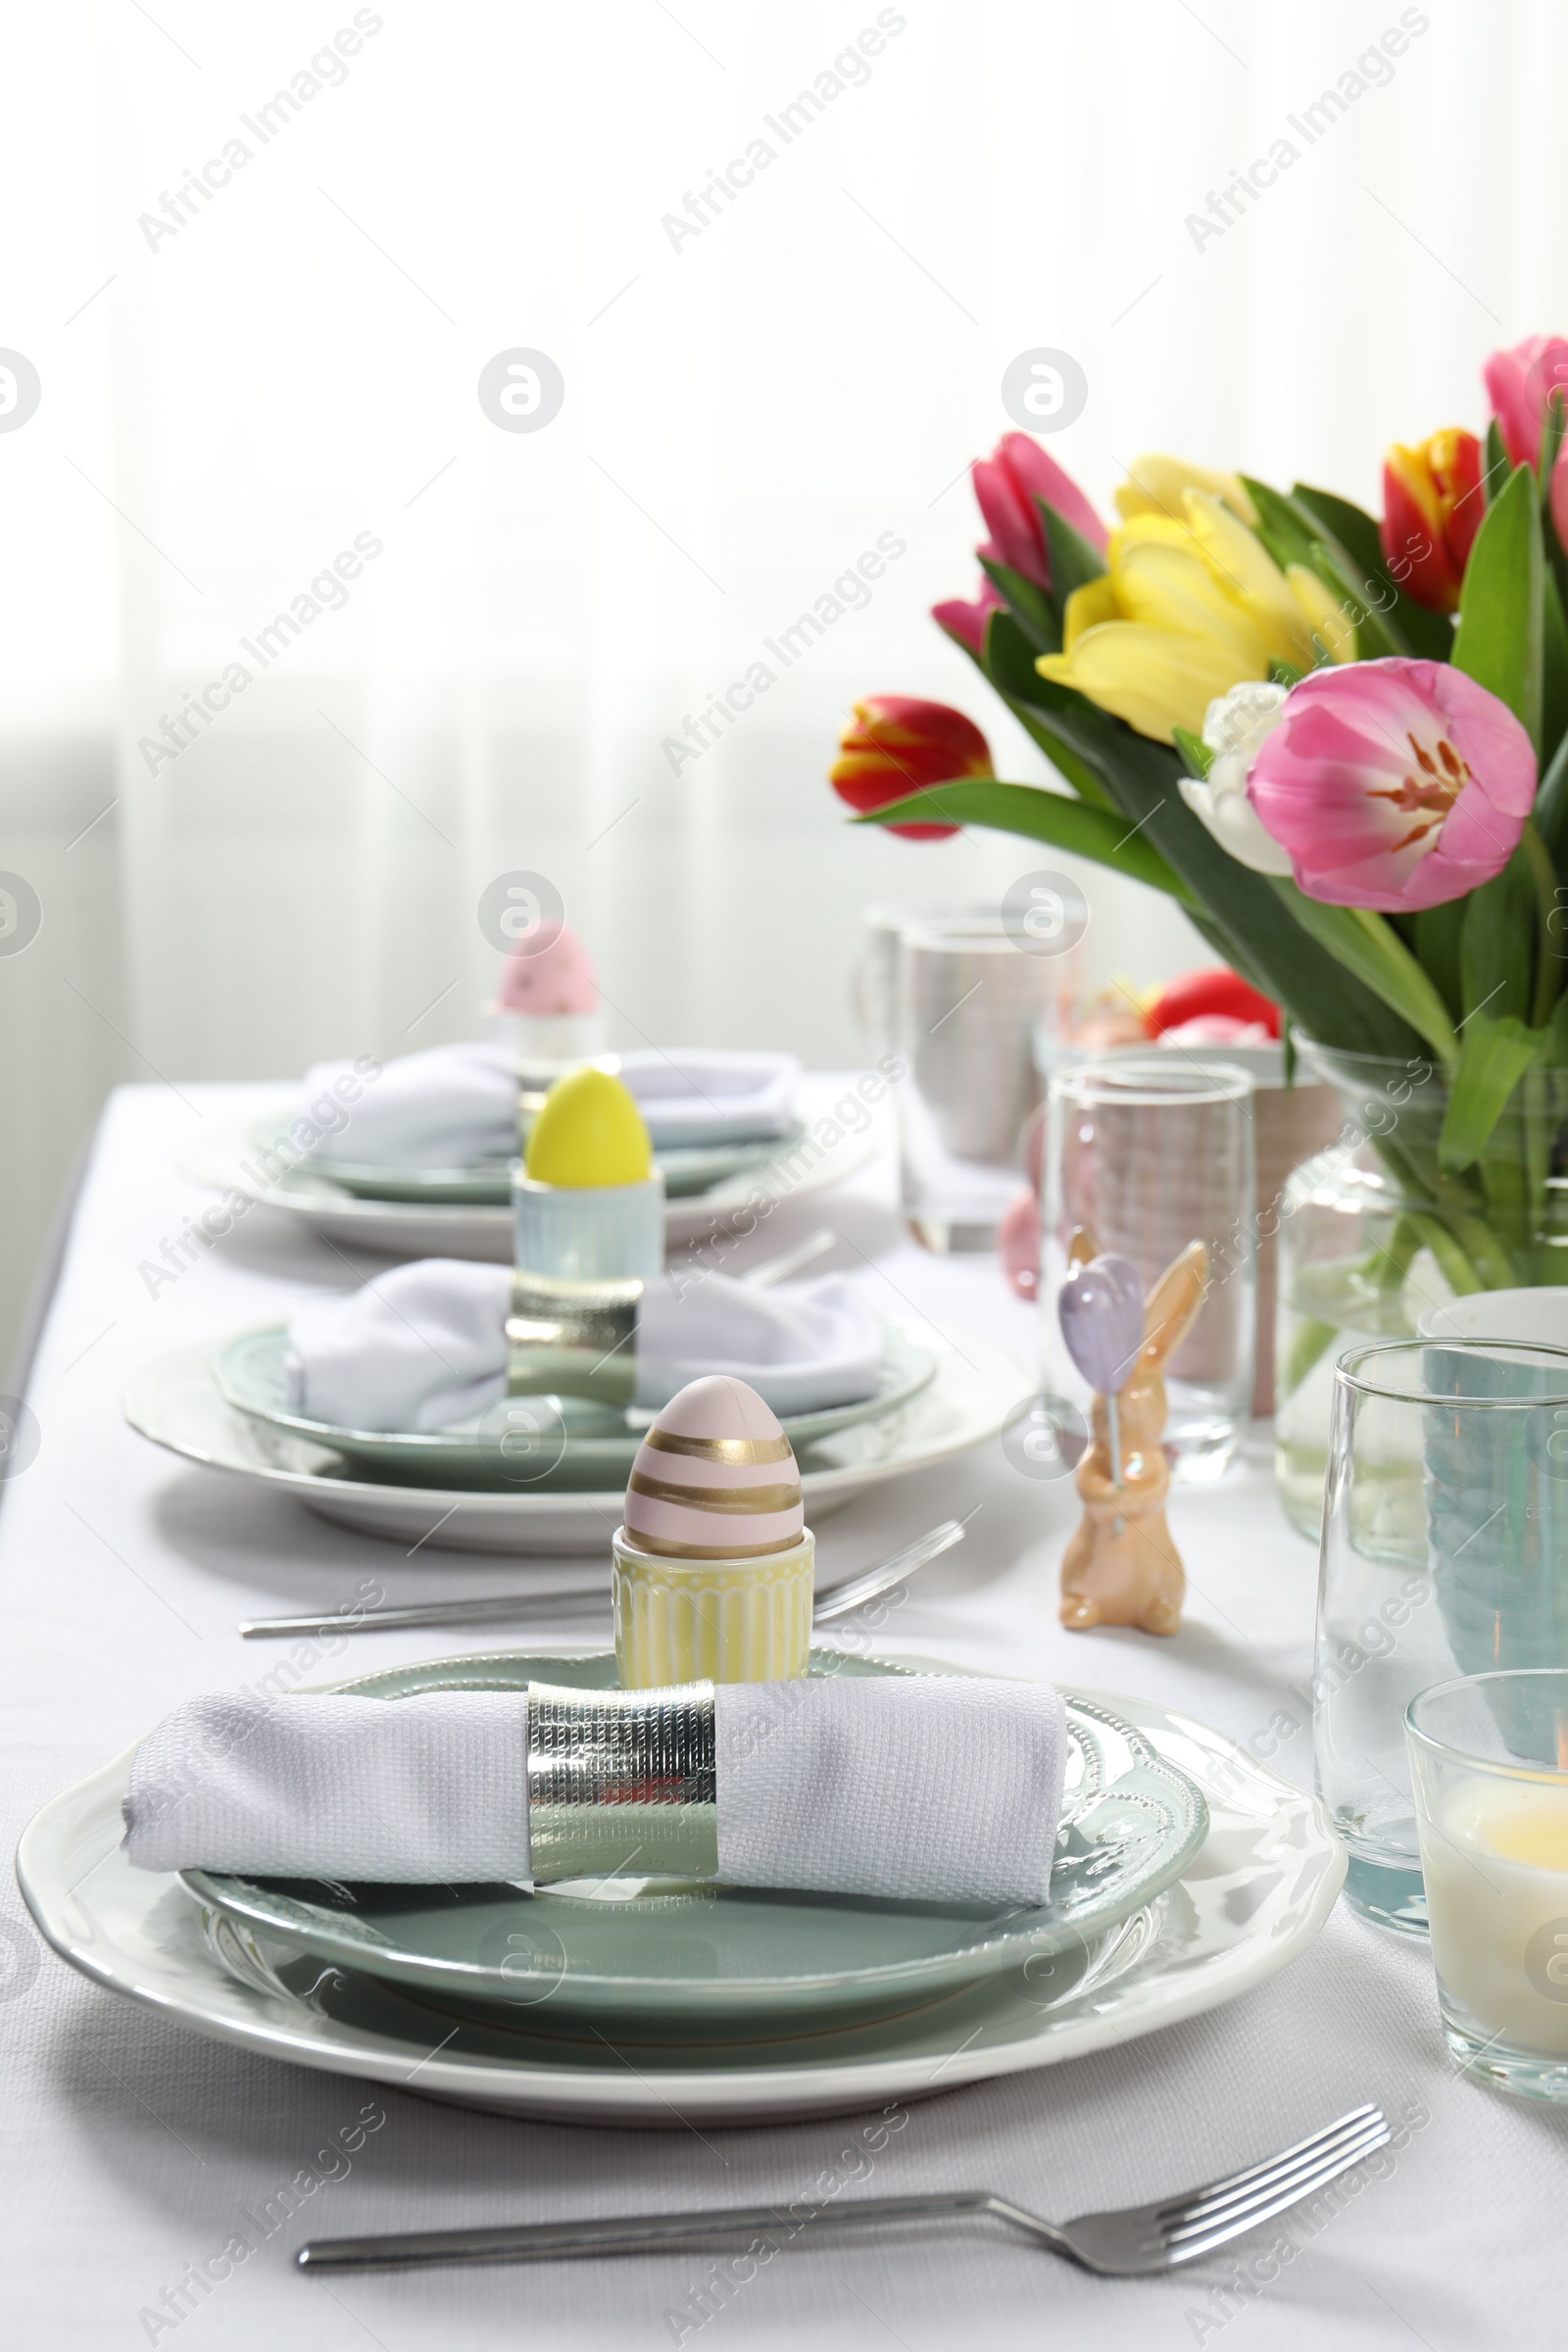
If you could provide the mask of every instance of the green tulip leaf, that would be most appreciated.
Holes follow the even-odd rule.
[[[1465,1012],[1461,972],[1461,940],[1467,901],[1458,898],[1418,911],[1412,918],[1412,944],[1416,956],[1441,996],[1451,1020],[1457,1023]]]
[[[1357,660],[1373,660],[1405,653],[1405,649],[1370,597],[1361,592],[1366,583],[1357,583],[1356,567],[1342,554],[1332,549],[1322,540],[1313,541],[1307,560],[1308,566],[1340,600],[1341,608],[1354,628]]]
[[[1561,864],[1568,850],[1568,734],[1559,743],[1540,783],[1532,819],[1555,863]]]
[[[1004,609],[993,609],[988,617],[983,655],[977,657],[969,646],[964,648],[1010,708],[1024,729],[1073,790],[1091,806],[1112,809],[1115,805],[1096,769],[1067,743],[1045,714],[1058,712],[1062,705],[1081,702],[1083,698],[1043,678],[1035,666],[1035,652],[1012,614]]]
[[[1497,420],[1494,416],[1489,421],[1485,437],[1482,481],[1484,496],[1489,507],[1495,499],[1509,478],[1512,468],[1503,444]]]
[[[1347,575],[1400,642],[1398,649],[1420,659],[1446,661],[1451,656],[1453,631],[1451,617],[1421,605],[1396,582],[1388,568],[1377,521],[1362,510],[1339,496],[1298,482],[1293,486],[1292,501],[1314,518],[1316,536],[1345,556]]]
[[[1489,1013],[1475,1012],[1465,1022],[1458,1065],[1452,1080],[1439,1144],[1440,1164],[1446,1173],[1457,1175],[1480,1158],[1513,1089],[1546,1044],[1546,1031],[1530,1027],[1511,1013],[1494,1019]]]
[[[1271,885],[1300,926],[1410,1025],[1447,1066],[1458,1060],[1459,1042],[1442,998],[1415,956],[1385,918],[1367,909],[1336,906],[1308,897],[1290,879],[1274,877]]]
[[[1178,726],[1172,729],[1176,746],[1186,762],[1188,774],[1197,780],[1205,780],[1216,756],[1200,738],[1185,728]]]
[[[1560,384],[1555,384],[1548,390],[1543,420],[1542,435],[1537,466],[1539,493],[1544,507],[1548,499],[1551,476],[1564,436],[1565,424],[1564,390]]]
[[[1461,972],[1467,1023],[1484,1013],[1496,1020],[1508,1015],[1528,1023],[1532,1010],[1531,955],[1536,913],[1536,886],[1528,851],[1517,847],[1501,872],[1467,895],[1461,938]]]
[[[1544,566],[1543,601],[1541,759],[1544,764],[1549,763],[1568,732],[1568,628],[1558,583],[1551,565]]]
[[[1052,601],[1059,623],[1063,621],[1067,600],[1074,591],[1104,575],[1107,566],[1100,553],[1042,497],[1035,500],[1046,532],[1052,584]]]
[[[1539,757],[1542,738],[1543,615],[1543,542],[1534,476],[1528,466],[1517,466],[1488,509],[1467,563],[1452,657],[1455,665],[1505,703],[1528,730]]]
[[[991,779],[961,778],[940,784],[855,817],[856,824],[929,821],[977,825],[1018,834],[1092,859],[1186,902],[1189,894],[1158,852],[1119,816],[1041,787]]]
[[[1013,614],[1020,628],[1040,654],[1059,653],[1061,645],[1060,629],[1050,599],[1038,585],[1004,564],[982,555],[979,559],[982,567]]]
[[[1312,541],[1322,533],[1290,498],[1249,475],[1241,477],[1259,516],[1254,532],[1281,571],[1291,564],[1308,564]]]

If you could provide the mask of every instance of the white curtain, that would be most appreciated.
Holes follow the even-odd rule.
[[[0,437],[4,678],[0,862],[38,890],[45,924],[26,954],[0,959],[0,1173],[8,1200],[0,1319],[14,1318],[50,1203],[107,1083],[290,1073],[325,1054],[400,1051],[470,1033],[497,960],[474,915],[485,883],[512,867],[548,874],[595,951],[618,1040],[783,1043],[823,1063],[860,1051],[845,991],[863,902],[997,891],[1042,858],[998,836],[925,848],[847,828],[822,775],[852,699],[889,689],[958,702],[989,731],[1001,772],[1041,779],[1045,765],[925,613],[937,597],[972,593],[975,517],[963,468],[1009,425],[999,381],[1021,350],[1065,349],[1087,373],[1086,407],[1050,444],[1101,504],[1144,447],[1329,483],[1375,506],[1382,445],[1482,415],[1478,364],[1494,344],[1568,323],[1562,13],[1549,4],[1122,0],[1114,9],[1030,0],[808,0],[765,12],[743,0],[295,3],[240,12],[209,0],[63,4],[8,18],[0,164],[12,230],[2,342],[38,370],[37,413]],[[1091,968],[1144,982],[1205,954],[1169,907],[1089,871]],[[480,405],[481,370],[520,347],[560,369],[563,405],[539,430],[504,430]],[[691,727],[750,675],[751,708]],[[880,548],[884,568],[864,592],[845,576]]]

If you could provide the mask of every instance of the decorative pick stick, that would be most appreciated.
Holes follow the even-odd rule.
[[[1074,1478],[1085,1511],[1062,1559],[1060,1620],[1075,1631],[1102,1624],[1132,1625],[1158,1635],[1177,1631],[1185,1578],[1163,1515],[1170,1476],[1161,1442],[1166,1410],[1162,1374],[1201,1307],[1206,1286],[1207,1251],[1196,1242],[1179,1255],[1144,1300],[1135,1268],[1124,1256],[1093,1253],[1093,1237],[1075,1232],[1057,1303],[1061,1332],[1072,1361],[1097,1392],[1093,1403],[1094,1440],[1078,1462]]]
[[[1121,1441],[1116,1396],[1129,1377],[1144,1340],[1145,1306],[1142,1288],[1135,1266],[1125,1256],[1107,1253],[1070,1262],[1057,1298],[1058,1317],[1065,1346],[1082,1377],[1105,1398],[1113,1485],[1119,1494],[1123,1482]]]

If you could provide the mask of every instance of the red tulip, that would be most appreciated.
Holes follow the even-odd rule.
[[[1003,601],[988,575],[982,574],[978,598],[972,602],[959,599],[948,600],[932,608],[932,615],[946,631],[977,658],[983,655],[985,630],[989,612],[1001,607]]]
[[[991,538],[978,549],[982,556],[1006,564],[1044,589],[1051,588],[1049,550],[1036,499],[1043,499],[1103,555],[1106,542],[1105,528],[1077,485],[1032,437],[1019,431],[1003,435],[990,459],[975,461],[972,469],[973,486]]]
[[[855,719],[842,733],[839,758],[829,771],[829,779],[840,797],[859,812],[869,811],[933,785],[962,777],[989,777],[995,774],[985,737],[963,713],[946,705],[910,697],[881,694],[855,704]],[[955,824],[921,822],[895,825],[889,829],[910,838],[927,839],[946,837],[960,829]]]
[[[1413,448],[1396,444],[1387,451],[1384,467],[1385,514],[1380,528],[1382,545],[1393,577],[1416,601],[1439,612],[1456,611],[1465,564],[1486,509],[1481,487],[1482,450],[1476,435],[1458,427],[1442,430]]]

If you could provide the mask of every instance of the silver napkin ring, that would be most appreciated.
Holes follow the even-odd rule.
[[[714,1690],[710,1681],[628,1691],[570,1689],[530,1683],[528,1687],[528,1769],[530,1870],[534,1883],[626,1871],[636,1876],[715,1877],[718,1869]]]
[[[646,1285],[640,1277],[577,1282],[518,1270],[514,1275],[511,1309],[506,1323],[509,1396],[560,1394],[586,1396],[621,1408],[632,1401],[636,1384],[637,1327]]]

